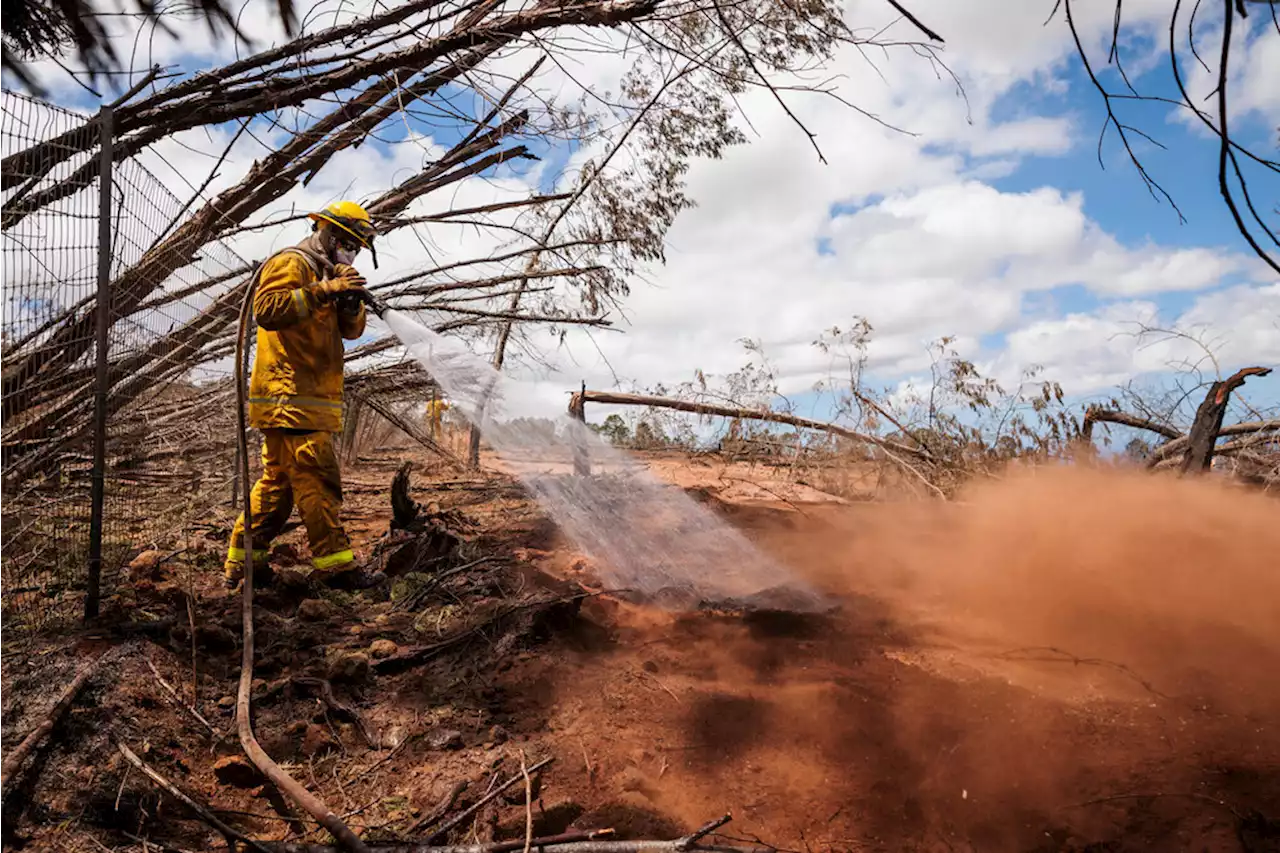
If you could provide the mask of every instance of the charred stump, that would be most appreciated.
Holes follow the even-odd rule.
[[[1193,424],[1188,434],[1188,442],[1180,468],[1182,474],[1204,472],[1210,470],[1217,440],[1220,433],[1231,393],[1243,384],[1249,376],[1265,376],[1271,373],[1271,368],[1252,367],[1239,370],[1226,380],[1214,382],[1204,400],[1198,408]]]
[[[456,552],[461,542],[458,532],[470,527],[469,522],[455,511],[443,511],[435,504],[424,506],[413,499],[410,493],[410,477],[411,463],[405,462],[396,473],[391,485],[391,500],[393,516],[390,525],[391,537],[385,559],[385,572],[392,576],[439,569],[443,562]]]

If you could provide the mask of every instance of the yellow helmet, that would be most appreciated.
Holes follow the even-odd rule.
[[[374,243],[377,233],[369,213],[360,205],[351,201],[338,201],[329,205],[322,210],[308,214],[308,218],[316,223],[327,222],[349,234],[370,251],[375,268],[377,267],[376,252]]]

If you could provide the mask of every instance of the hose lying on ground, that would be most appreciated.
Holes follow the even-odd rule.
[[[247,355],[247,335],[252,309],[252,303],[261,272],[260,268],[248,285],[241,307],[236,351],[235,376],[237,399],[237,442],[245,522],[243,539],[244,563],[242,591],[243,648],[236,709],[238,734],[243,749],[252,762],[272,784],[294,800],[331,833],[344,848],[352,853],[369,853],[369,848],[345,823],[322,802],[288,774],[266,754],[255,737],[250,719],[254,652],[253,603],[254,566],[253,561],[251,486],[247,447],[247,404],[245,378]]]

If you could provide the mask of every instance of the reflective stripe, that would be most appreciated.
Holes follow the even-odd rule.
[[[269,398],[253,397],[249,398],[249,404],[264,405],[333,408],[340,410],[343,405],[341,401],[322,400],[317,398],[284,395],[277,397]]]
[[[239,562],[243,562],[245,557],[245,550],[242,548],[229,547],[227,555],[228,561]],[[253,560],[269,560],[269,550],[253,549]]]
[[[303,289],[299,288],[291,292],[292,298],[299,318],[304,319],[310,315],[310,308],[306,298],[306,294]]]
[[[340,551],[330,555],[313,558],[313,564],[316,569],[327,569],[346,564],[354,561],[354,554],[352,550],[348,550]]]

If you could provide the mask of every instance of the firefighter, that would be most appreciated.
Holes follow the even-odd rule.
[[[249,424],[263,433],[262,476],[251,492],[254,566],[266,566],[270,543],[282,530],[296,504],[306,528],[314,567],[312,577],[332,586],[360,589],[378,585],[386,576],[359,569],[341,520],[342,484],[334,437],[342,425],[344,341],[358,339],[365,330],[366,281],[352,266],[359,251],[368,249],[376,268],[375,229],[367,211],[354,202],[340,201],[307,216],[313,223],[309,238],[272,256],[261,266],[252,306],[258,327],[256,353],[249,387]],[[235,588],[244,574],[243,512],[234,527],[224,569],[228,588]]]
[[[427,404],[427,413],[430,426],[430,438],[437,443],[441,441],[442,425],[442,418],[443,412],[447,411],[451,408],[448,402],[439,398],[434,398]]]

